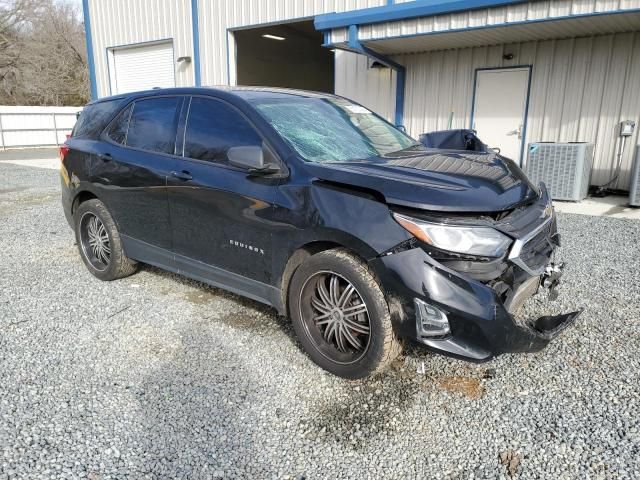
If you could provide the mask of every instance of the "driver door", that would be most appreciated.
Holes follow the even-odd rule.
[[[257,176],[250,176],[246,171],[230,165],[227,156],[229,148],[237,146],[262,146],[263,138],[238,109],[226,102],[212,97],[193,96],[190,100],[184,131],[183,157],[178,160],[178,167],[168,181],[168,194],[173,237],[173,246],[177,261],[199,271],[198,275],[208,278],[227,275],[232,281],[239,281],[237,275],[266,284],[271,281],[273,204],[276,193],[276,181]]]

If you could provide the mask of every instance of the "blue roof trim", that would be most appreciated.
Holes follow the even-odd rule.
[[[94,100],[98,98],[94,55],[90,20],[90,16],[88,0],[83,0],[82,4],[83,10],[84,23],[86,40],[87,58],[90,82],[91,99]]]
[[[559,21],[573,20],[584,18],[627,14],[640,13],[640,8],[635,9],[619,10],[566,15],[554,17],[526,20],[509,22],[507,23],[457,28],[446,30],[386,36],[377,37],[360,40],[366,44],[375,47],[375,43],[380,41],[404,39],[419,37],[439,36],[470,31],[474,31],[505,28],[516,26],[540,24]],[[332,43],[323,46],[330,48],[340,48],[340,43]],[[393,53],[390,55],[398,55],[401,53]]]
[[[323,34],[323,42],[322,46],[326,47],[330,45],[331,44],[330,33],[329,31],[324,31]]]
[[[200,56],[199,34],[198,13],[198,0],[191,0],[191,13],[192,31],[194,71],[194,78],[195,86],[201,86]]]
[[[486,8],[503,6],[520,3],[526,3],[526,0],[469,0],[465,1],[457,0],[417,0],[415,1],[344,12],[319,15],[315,17],[314,25],[317,30],[326,30],[357,25],[377,23],[443,14]]]

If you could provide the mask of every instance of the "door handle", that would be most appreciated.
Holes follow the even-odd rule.
[[[109,153],[102,153],[98,155],[100,159],[104,161],[105,162],[111,161],[113,158],[111,154]]]
[[[518,128],[509,132],[507,132],[507,135],[517,135],[520,140],[522,137],[522,132],[523,126],[521,123]]]
[[[190,180],[193,178],[191,174],[187,171],[183,170],[184,171],[172,171],[171,174],[172,176],[181,180],[186,181]]]

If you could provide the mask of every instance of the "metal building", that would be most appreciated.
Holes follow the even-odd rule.
[[[552,0],[540,1],[500,0],[184,0],[83,0],[93,95],[97,97],[154,87],[233,84],[270,85],[329,91],[350,97],[405,128],[415,137],[424,132],[450,128],[475,128],[484,141],[520,163],[526,162],[526,145],[535,142],[594,142],[595,152],[591,183],[598,186],[609,181],[621,160],[621,174],[613,186],[628,191],[633,157],[639,140],[637,127],[629,137],[620,137],[620,125],[623,120],[640,121],[640,0]]]

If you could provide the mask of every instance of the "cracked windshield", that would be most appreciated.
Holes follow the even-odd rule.
[[[364,107],[339,99],[315,98],[298,98],[294,99],[270,99],[253,102],[258,111],[267,119],[276,130],[305,160],[315,162],[341,162],[368,159],[386,155],[416,146],[417,142]]]

